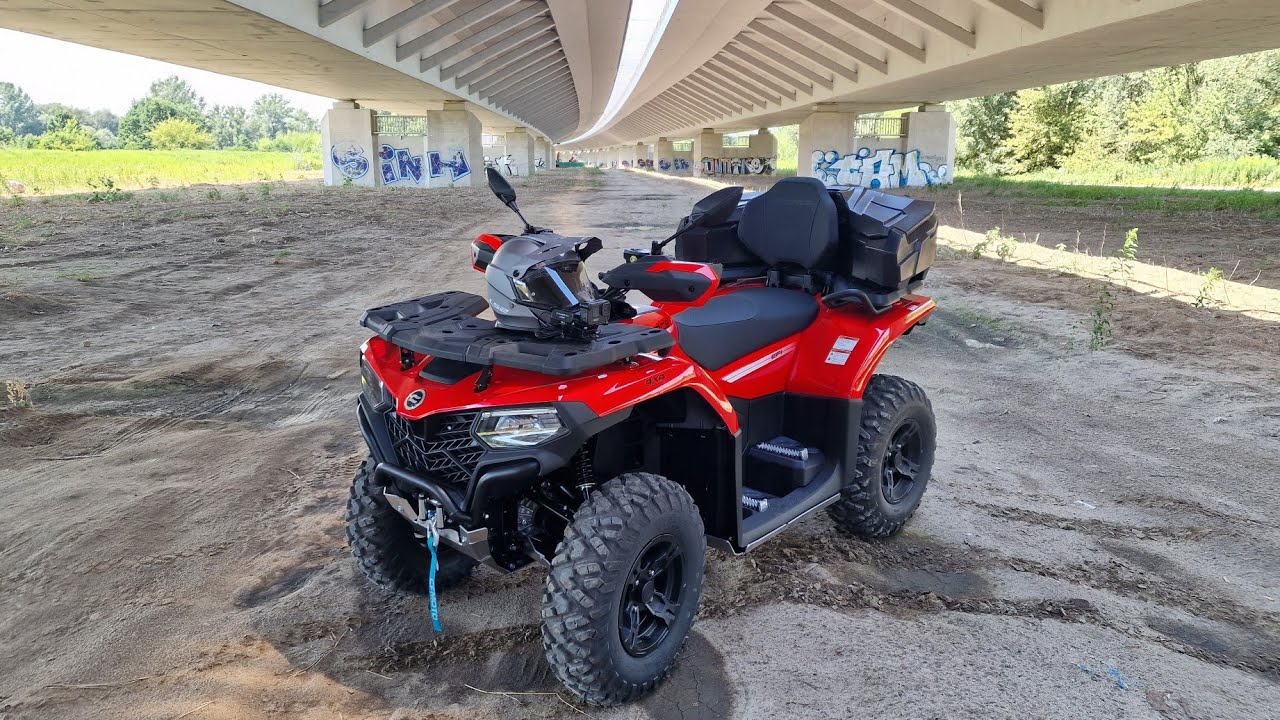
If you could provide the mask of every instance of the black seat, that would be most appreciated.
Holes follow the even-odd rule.
[[[839,240],[837,207],[825,185],[816,178],[793,177],[782,179],[766,192],[748,202],[744,208],[738,227],[739,238],[747,248],[772,268],[789,265],[808,271],[818,269],[822,261],[835,253]]]
[[[704,368],[714,370],[808,327],[818,315],[818,300],[806,290],[777,287],[758,287],[745,289],[713,298],[703,306],[683,311],[675,316],[681,349]],[[763,194],[750,200],[743,209],[737,232],[742,243],[772,269],[799,272],[807,279],[809,271],[818,268],[823,260],[833,255],[838,244],[838,211],[826,186],[816,178],[784,178]]]
[[[707,370],[716,370],[756,350],[803,330],[811,324],[818,314],[818,302],[814,296],[795,290],[757,286],[715,297],[702,306],[686,310],[674,316],[678,329],[679,347],[692,359]]]

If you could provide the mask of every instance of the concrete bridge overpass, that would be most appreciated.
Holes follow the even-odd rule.
[[[724,148],[723,133],[799,123],[801,172],[843,182],[915,184],[948,181],[954,160],[954,125],[940,101],[1265,49],[1280,46],[1280,4],[1272,0],[650,0],[443,0],[5,0],[0,3],[0,26],[200,68],[339,99],[324,122],[328,181],[364,184],[469,184],[485,150],[481,138],[499,136],[516,172],[533,172],[539,160],[551,164],[553,143],[590,161],[611,166],[647,164],[670,171],[749,172],[764,169],[777,148],[765,130],[743,148]],[[626,39],[629,13],[641,6],[662,11],[664,32],[649,40],[638,57]],[[856,121],[860,114],[918,105],[901,123]],[[421,118],[397,121],[374,117],[370,108]],[[634,77],[626,77],[637,57],[647,58]]]

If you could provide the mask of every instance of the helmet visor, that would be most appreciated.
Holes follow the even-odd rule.
[[[569,309],[581,303],[596,299],[595,290],[589,280],[584,262],[576,259],[559,261],[531,269],[521,278],[513,278],[512,283],[518,297],[523,300],[541,306],[563,309]]]

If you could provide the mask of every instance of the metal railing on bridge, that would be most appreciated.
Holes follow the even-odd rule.
[[[377,115],[374,122],[374,134],[383,135],[422,136],[427,135],[427,116]]]
[[[898,138],[906,135],[906,124],[901,117],[860,117],[855,120],[854,136],[859,137]]]

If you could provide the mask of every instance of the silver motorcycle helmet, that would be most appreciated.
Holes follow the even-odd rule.
[[[508,240],[497,250],[485,271],[490,305],[494,313],[497,327],[510,330],[537,331],[543,326],[536,313],[551,310],[570,310],[581,304],[598,299],[598,293],[588,277],[586,268],[573,240],[548,234],[541,236],[521,236]]]

